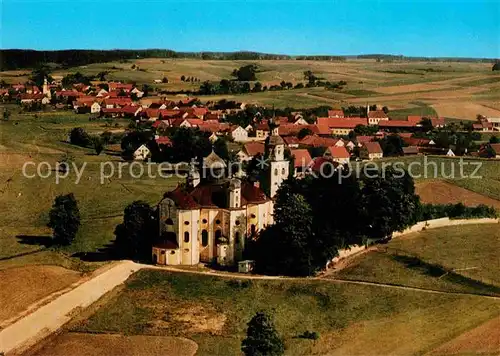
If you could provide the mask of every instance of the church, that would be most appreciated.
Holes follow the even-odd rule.
[[[271,134],[266,141],[266,178],[268,188],[266,193],[259,182],[251,182],[227,174],[227,163],[213,152],[203,159],[201,173],[193,170],[189,173],[186,184],[180,185],[172,191],[166,193],[157,207],[159,234],[152,247],[152,262],[161,265],[195,265],[199,263],[217,263],[221,265],[231,265],[242,259],[246,241],[256,237],[260,230],[273,223],[273,199],[282,182],[289,176],[289,161],[284,158],[285,148],[284,140],[278,135],[279,122],[270,119]]]

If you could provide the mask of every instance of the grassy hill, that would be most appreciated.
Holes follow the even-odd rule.
[[[246,281],[182,273],[176,274],[155,270],[142,270],[130,279],[121,293],[113,297],[89,318],[70,327],[71,332],[98,333],[113,333],[181,336],[190,338],[198,343],[198,355],[239,355],[240,343],[246,332],[246,323],[256,311],[263,309],[270,311],[274,316],[278,330],[285,339],[288,355],[325,354],[392,354],[405,355],[425,353],[498,314],[495,306],[498,302],[480,297],[425,293],[417,291],[392,289],[383,287],[342,284],[326,281],[289,280],[275,281],[256,280]],[[319,340],[315,341],[298,338],[304,331],[316,331],[321,335]]]

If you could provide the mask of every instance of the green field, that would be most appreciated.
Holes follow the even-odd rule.
[[[412,234],[392,240],[389,244],[382,246],[356,260],[352,265],[338,273],[336,277],[344,279],[366,281],[449,291],[492,294],[500,295],[500,279],[498,273],[500,266],[498,256],[498,242],[500,238],[500,230],[498,224],[488,224],[486,225],[472,225],[440,228]]]
[[[135,200],[143,200],[155,205],[165,193],[177,184],[177,179],[152,179],[144,177],[138,179],[131,176],[139,171],[137,167],[131,172],[126,166],[122,170],[122,177],[118,178],[118,164],[122,159],[114,153],[107,151],[98,156],[90,149],[85,149],[71,145],[66,142],[67,136],[72,127],[82,126],[90,133],[98,133],[108,130],[115,130],[126,127],[127,122],[119,122],[120,127],[108,127],[102,122],[89,122],[87,115],[78,115],[67,113],[37,113],[36,117],[32,114],[14,114],[9,121],[0,123],[0,188],[1,192],[0,209],[2,213],[0,217],[0,268],[28,263],[41,263],[58,264],[68,267],[81,267],[80,260],[66,257],[79,252],[94,252],[110,243],[114,238],[113,232],[116,225],[120,223],[124,207]],[[70,193],[74,193],[79,205],[82,220],[82,224],[76,239],[71,246],[57,251],[45,250],[45,243],[52,232],[46,227],[48,220],[48,213],[55,197],[60,194]],[[55,172],[44,167],[43,174],[51,175],[47,178],[28,178],[22,174],[23,163],[30,161],[36,163],[47,162],[53,170],[56,163],[69,154],[73,161],[80,171],[85,163],[78,185],[76,172],[72,169],[67,177],[56,183]],[[100,184],[101,163],[111,161],[116,173],[114,177]],[[4,258],[43,249],[43,252],[10,260]],[[27,172],[31,175],[36,173],[34,166],[29,166]],[[155,172],[156,165],[151,165],[151,171]]]
[[[267,86],[279,84],[280,82],[305,83],[303,72],[310,69],[317,77],[330,82],[347,81],[347,86],[342,90],[336,91],[317,88],[225,96],[228,98],[248,103],[298,108],[322,105],[339,106],[375,104],[388,107],[395,111],[395,118],[399,118],[409,109],[408,114],[435,114],[431,109],[422,110],[422,105],[411,104],[416,101],[429,108],[436,106],[437,115],[449,118],[456,118],[474,120],[477,114],[492,116],[500,116],[500,93],[496,83],[500,82],[500,74],[491,71],[491,63],[431,62],[377,62],[373,60],[321,61],[291,60],[270,60],[250,61],[175,59],[146,58],[124,62],[97,63],[68,69],[54,69],[53,76],[61,76],[78,71],[87,75],[94,75],[103,71],[108,71],[107,80],[133,81],[139,85],[148,84],[161,90],[177,91],[182,90],[197,90],[202,81],[212,81],[217,82],[223,79],[232,79],[231,72],[235,69],[248,64],[254,64],[258,66],[257,80]],[[16,83],[26,81],[30,74],[29,70],[1,72],[2,79],[9,83]],[[198,78],[201,82],[191,83],[180,81],[181,76]],[[154,84],[154,81],[164,77],[170,79],[168,84]],[[221,96],[206,96],[201,100],[218,100]]]
[[[263,309],[273,313],[278,331],[285,339],[287,355],[332,354],[396,354],[401,355],[422,354],[497,315],[498,302],[480,297],[424,293],[417,291],[334,283],[329,281],[286,280],[276,281],[252,280],[230,280],[222,278],[182,273],[176,274],[155,270],[142,270],[126,282],[125,289],[87,319],[69,327],[70,331],[98,333],[113,333],[157,335],[173,335],[187,337],[197,342],[199,346],[198,355],[237,355],[246,330],[246,324],[256,311]],[[317,331],[321,338],[316,341],[301,339],[296,337],[306,331]]]

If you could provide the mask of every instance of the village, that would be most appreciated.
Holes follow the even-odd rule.
[[[339,109],[322,108],[320,112],[307,115],[300,111],[289,112],[287,116],[277,116],[273,111],[272,116],[280,122],[279,135],[283,138],[291,156],[295,157],[294,164],[295,174],[304,174],[312,170],[319,170],[323,162],[327,161],[337,164],[344,164],[352,160],[373,160],[388,156],[433,155],[498,158],[500,154],[499,140],[494,134],[500,131],[500,118],[482,116],[479,112],[476,121],[446,123],[445,118],[408,115],[406,120],[392,120],[389,109],[367,104],[365,108],[360,106],[356,116]],[[4,102],[16,102],[26,110],[64,110],[71,109],[76,113],[89,116],[89,120],[105,120],[125,118],[153,133],[154,141],[159,148],[171,145],[171,129],[180,128],[197,129],[207,135],[212,144],[219,139],[235,143],[231,148],[235,155],[234,159],[244,162],[264,153],[264,142],[270,133],[268,123],[270,116],[264,116],[265,108],[250,104],[224,101],[203,103],[199,98],[183,96],[160,96],[140,90],[136,85],[117,82],[94,81],[89,84],[78,83],[64,86],[60,80],[49,83],[45,78],[41,91],[33,82],[24,84],[4,85],[0,92]],[[151,158],[151,142],[136,144],[133,159],[146,160]],[[448,137],[443,137],[447,133],[462,132],[465,142],[451,142]],[[475,145],[481,133],[492,133],[491,142]],[[244,127],[238,123],[242,113],[247,123]]]
[[[455,272],[471,265],[456,264],[457,255],[444,256],[440,251],[450,252],[447,235],[458,234],[453,248],[466,255],[467,248],[461,236],[478,236],[485,241],[498,232],[497,170],[500,157],[500,118],[478,114],[466,120],[426,114],[397,114],[391,103],[367,97],[364,103],[343,101],[326,105],[286,107],[250,100],[234,95],[207,96],[194,89],[184,93],[157,87],[165,84],[166,78],[139,84],[131,81],[97,80],[101,74],[90,77],[74,71],[63,76],[40,76],[23,84],[1,84],[4,135],[5,147],[28,150],[4,182],[14,212],[22,203],[37,211],[33,225],[43,223],[42,232],[51,236],[6,235],[22,253],[6,259],[6,263],[46,253],[59,264],[59,258],[79,269],[96,269],[95,275],[68,293],[79,296],[73,304],[61,305],[58,295],[45,307],[23,318],[7,320],[2,343],[9,351],[34,346],[26,355],[48,355],[58,348],[74,350],[74,346],[94,348],[94,343],[66,343],[54,334],[54,345],[36,329],[21,337],[25,323],[34,323],[50,333],[65,325],[62,336],[108,337],[111,329],[118,334],[133,324],[133,337],[151,334],[162,343],[164,335],[188,336],[210,350],[199,354],[226,354],[195,338],[207,334],[225,346],[226,331],[216,323],[224,316],[244,326],[250,315],[240,318],[212,308],[205,293],[215,287],[230,299],[243,295],[245,304],[277,297],[279,307],[289,306],[283,299],[298,292],[301,300],[307,300],[312,283],[327,283],[312,293],[337,301],[337,283],[346,283],[349,288],[395,288],[397,293],[441,293],[464,292],[476,296],[497,298],[497,287],[487,282],[496,278],[482,260],[478,280]],[[398,163],[411,164],[428,161],[437,166],[477,164],[484,178],[474,185],[474,179],[436,171],[420,179],[404,169],[399,177],[395,168]],[[300,346],[306,355],[330,338],[315,321],[286,336],[288,350]],[[131,293],[150,314],[144,316],[117,298],[91,316],[67,317],[78,308],[85,308],[123,287],[127,298]],[[169,174],[152,179],[116,169],[125,166]],[[41,160],[56,177],[55,184],[33,168]],[[166,311],[165,290],[176,292],[171,312]],[[299,83],[281,85],[280,92],[302,90]],[[348,174],[356,167],[371,168],[373,174]],[[435,252],[433,257],[414,257],[425,247]],[[29,161],[31,175],[20,177],[19,169]],[[113,329],[114,322],[100,321],[110,315],[123,324]],[[44,204],[32,204],[32,195],[43,195]],[[62,311],[49,318],[39,317],[53,308]],[[208,318],[206,329],[189,329]],[[197,297],[183,305],[183,292]],[[32,152],[31,142],[40,142],[39,152]],[[264,299],[254,296],[257,290],[266,290]],[[40,245],[40,250],[24,252],[27,247]],[[197,305],[192,315],[186,312],[188,305]],[[183,332],[173,333],[170,325],[175,325]],[[239,349],[239,337],[230,352]],[[29,187],[31,194],[13,184]],[[331,85],[323,90],[338,93]],[[35,260],[35,268],[46,267]],[[346,292],[351,299],[358,292]],[[470,177],[476,172],[465,168]]]

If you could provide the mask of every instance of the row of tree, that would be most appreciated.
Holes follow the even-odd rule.
[[[247,257],[256,260],[256,271],[263,274],[305,276],[314,274],[325,267],[326,263],[336,255],[338,250],[356,244],[363,244],[369,239],[386,239],[395,231],[400,231],[416,222],[420,205],[419,199],[415,192],[413,179],[406,173],[401,177],[400,173],[389,167],[382,172],[372,171],[370,177],[361,175],[358,179],[354,173],[347,176],[346,171],[336,172],[328,177],[309,177],[299,180],[291,178],[284,182],[277,194],[274,212],[275,224],[261,232],[259,239],[250,244]]]

